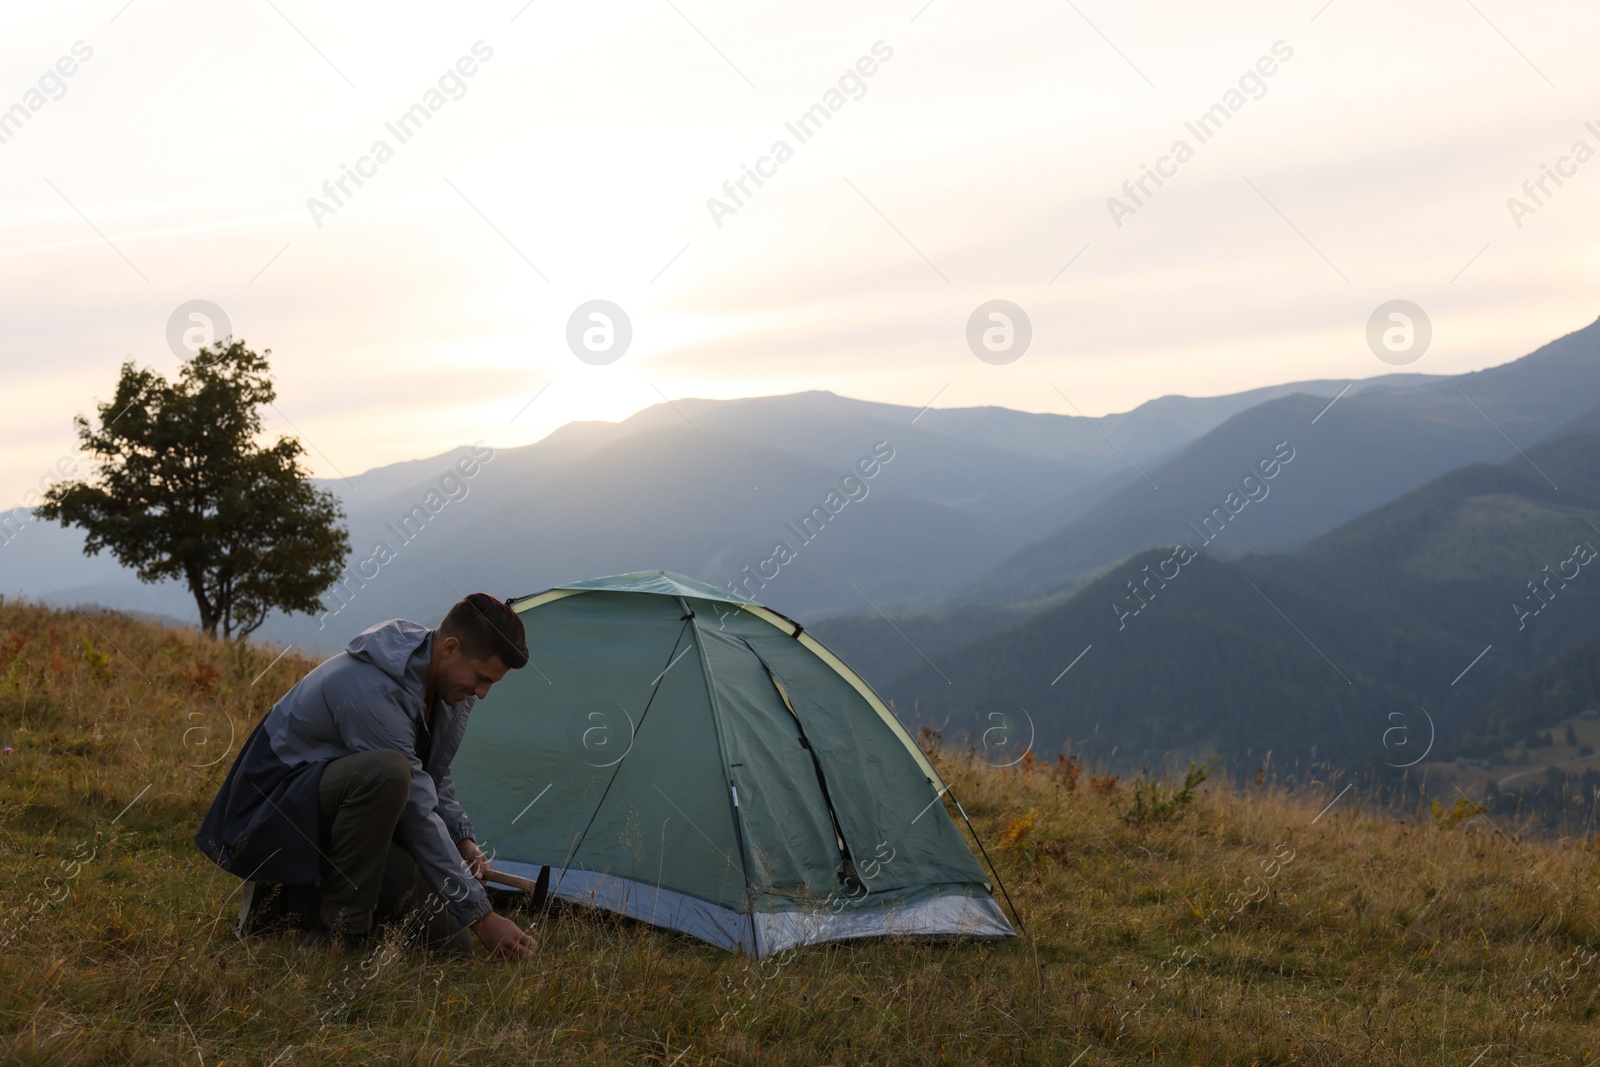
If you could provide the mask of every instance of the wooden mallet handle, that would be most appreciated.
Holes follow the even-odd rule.
[[[488,868],[485,873],[487,880],[510,886],[528,893],[533,893],[536,889],[536,882],[516,875],[500,872],[492,868]]]

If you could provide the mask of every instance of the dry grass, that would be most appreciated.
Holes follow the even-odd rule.
[[[1209,783],[1177,819],[1131,826],[1119,818],[1129,785],[1036,767],[1000,771],[947,751],[937,757],[995,855],[1030,934],[999,945],[877,942],[824,946],[760,966],[689,940],[578,911],[546,918],[541,958],[527,967],[379,952],[363,960],[300,952],[288,938],[236,943],[230,932],[237,882],[211,865],[188,841],[222,774],[230,721],[240,737],[310,663],[288,655],[252,684],[277,651],[229,647],[112,615],[64,614],[29,605],[0,604],[0,745],[0,848],[0,1049],[23,1062],[367,1063],[786,1063],[1587,1064],[1600,1056],[1597,849],[1578,840],[1522,840],[1473,816],[1450,826],[1364,810],[1354,790],[1317,818],[1338,790],[1328,786],[1297,795]]]

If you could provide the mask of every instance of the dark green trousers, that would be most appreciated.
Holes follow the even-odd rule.
[[[378,925],[395,924],[401,928],[404,941],[451,954],[471,955],[471,934],[449,915],[442,899],[427,886],[415,861],[393,838],[411,788],[411,768],[404,754],[393,750],[372,750],[333,760],[323,771],[319,791],[322,863],[319,910],[322,921],[331,931],[361,936]]]

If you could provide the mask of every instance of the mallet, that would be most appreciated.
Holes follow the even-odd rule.
[[[500,872],[492,868],[487,868],[484,875],[488,880],[512,887],[528,893],[534,893],[537,887],[536,882],[516,875]]]

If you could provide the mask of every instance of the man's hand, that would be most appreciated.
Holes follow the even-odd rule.
[[[534,956],[538,947],[538,940],[519,927],[515,922],[494,912],[489,912],[470,926],[480,941],[492,954],[511,959],[528,959]]]
[[[465,839],[457,843],[458,850],[462,858],[466,863],[472,875],[482,884],[486,884],[486,875],[489,865],[488,857],[481,851],[473,840]]]

